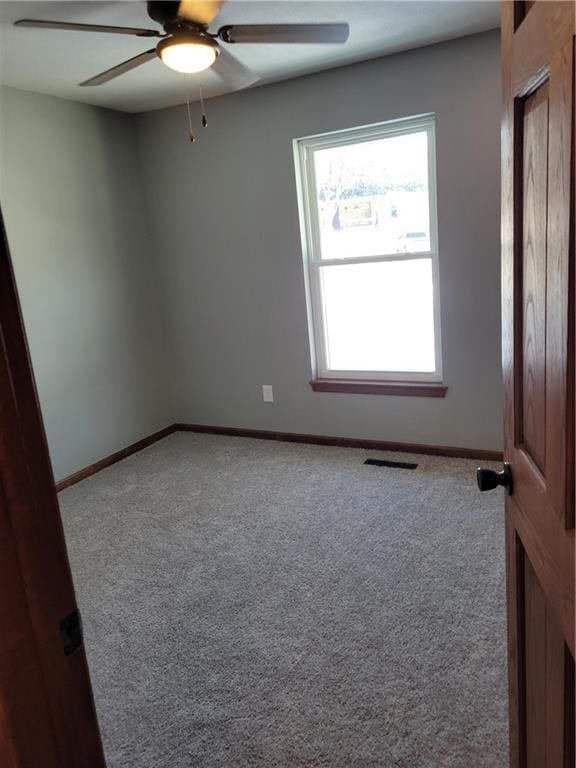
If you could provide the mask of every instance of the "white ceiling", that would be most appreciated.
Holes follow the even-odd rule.
[[[107,84],[89,88],[79,88],[78,83],[151,47],[154,41],[132,37],[45,29],[15,28],[12,23],[17,19],[28,18],[158,28],[147,15],[145,1],[105,2],[86,0],[82,2],[0,2],[0,82],[14,87],[129,112],[145,111],[181,104],[184,100],[183,77],[170,70],[157,59]],[[345,45],[267,45],[245,44],[226,48],[258,75],[260,85],[491,29],[499,26],[499,2],[462,1],[376,0],[310,0],[295,2],[288,0],[228,0],[211,29],[234,23],[290,23],[347,21],[350,26],[350,38]],[[209,72],[202,75],[206,97],[228,92],[226,85],[214,74]]]

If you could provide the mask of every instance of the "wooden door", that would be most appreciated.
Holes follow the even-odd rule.
[[[502,257],[503,261],[503,352],[505,395],[505,458],[512,468],[513,490],[506,503],[511,749],[511,765],[515,768],[574,768],[574,445],[575,436],[574,413],[575,387],[574,364],[574,2],[529,2],[503,2],[502,51],[504,114],[502,137],[503,167]]]
[[[104,762],[59,512],[58,503],[26,343],[4,229],[0,213],[0,767],[5,768],[104,768]]]

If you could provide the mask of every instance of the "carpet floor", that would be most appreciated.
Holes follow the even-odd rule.
[[[323,766],[334,768],[505,768],[507,759],[503,498],[499,492],[480,495],[475,486],[475,462],[184,433],[178,433],[59,494],[79,604],[108,768],[289,768]],[[362,464],[367,457],[414,460],[417,470],[389,469]]]

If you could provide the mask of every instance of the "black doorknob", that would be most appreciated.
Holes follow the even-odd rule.
[[[512,495],[513,490],[513,486],[511,466],[509,463],[505,463],[502,472],[497,472],[490,469],[482,468],[478,468],[477,473],[477,482],[479,490],[483,492],[488,491],[500,486],[505,488],[508,495]]]

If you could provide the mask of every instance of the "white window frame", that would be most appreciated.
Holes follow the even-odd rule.
[[[396,120],[300,138],[293,141],[304,268],[313,376],[322,379],[336,379],[401,382],[443,382],[441,334],[437,219],[435,120],[433,113],[414,117]],[[430,236],[430,250],[416,253],[385,253],[374,256],[321,259],[319,217],[313,155],[315,151],[424,131],[428,134],[428,165]],[[413,260],[430,258],[432,267],[435,358],[436,370],[432,372],[390,371],[351,371],[327,369],[325,322],[322,299],[320,270],[326,266]]]

